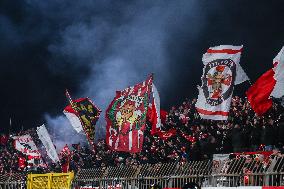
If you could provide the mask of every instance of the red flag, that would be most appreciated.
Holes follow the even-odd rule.
[[[271,69],[266,72],[260,77],[257,80],[247,91],[246,94],[252,108],[259,116],[263,115],[266,111],[270,109],[272,105],[272,99],[269,98],[271,93],[272,92],[276,82],[274,78],[274,73],[273,69]]]
[[[144,137],[144,133],[146,121],[146,116],[150,97],[152,85],[152,76],[145,81],[134,86],[126,88],[125,90],[117,92],[116,96],[109,106],[106,112],[107,129],[106,134],[106,142],[112,150],[120,151],[124,151],[133,153],[140,152],[142,149]]]

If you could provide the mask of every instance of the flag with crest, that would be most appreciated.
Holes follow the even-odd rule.
[[[127,88],[122,91],[118,91],[115,97],[111,103],[106,111],[106,119],[107,123],[106,132],[106,141],[110,148],[117,151],[122,151],[135,153],[141,151],[143,143],[145,126],[146,124],[146,116],[150,97],[152,90],[152,83],[153,77],[152,75],[143,82]]]
[[[198,99],[196,103],[196,108],[201,118],[205,119],[220,120],[227,120],[231,103],[231,99],[235,85],[239,84],[249,79],[239,64],[242,50],[242,46],[222,45],[218,46],[209,48],[203,56],[202,60],[204,64],[202,79],[202,86],[198,87],[199,91]]]

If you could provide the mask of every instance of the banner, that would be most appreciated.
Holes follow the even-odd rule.
[[[91,145],[93,145],[93,144],[95,137],[95,129],[96,123],[99,118],[101,110],[95,106],[89,98],[81,98],[73,101],[70,96],[68,92],[67,91],[67,96],[69,97],[71,104],[66,107],[63,112],[66,116],[75,130],[79,133],[83,130],[85,133]]]
[[[129,87],[122,91],[118,91],[115,98],[111,103],[106,111],[106,119],[107,123],[106,134],[106,142],[112,150],[130,152],[135,153],[141,151],[143,143],[144,137],[144,131],[146,123],[146,117],[152,86],[152,75],[147,80],[134,86]]]
[[[202,79],[202,86],[198,88],[199,92],[198,99],[196,103],[196,108],[201,118],[205,119],[220,120],[227,120],[229,112],[234,86],[248,80],[248,77],[239,64],[242,48],[242,46],[220,45],[222,46],[213,47],[209,48],[203,56],[202,60],[204,65]]]
[[[39,138],[44,146],[46,150],[47,154],[52,161],[56,163],[57,162],[59,162],[59,158],[55,148],[53,144],[49,134],[45,126],[46,125],[41,125],[43,126],[37,127],[37,134]]]
[[[70,189],[74,178],[74,173],[72,172],[68,173],[56,173],[36,174],[28,174],[27,177],[27,189],[53,189],[57,188],[64,189]]]
[[[28,156],[28,163],[39,164],[41,160],[41,155],[36,146],[32,138],[29,134],[21,136],[16,136],[12,137],[14,140],[14,145],[15,149],[19,151]],[[39,162],[34,161],[36,160],[39,160]]]

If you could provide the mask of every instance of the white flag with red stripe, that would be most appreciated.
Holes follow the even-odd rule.
[[[202,86],[198,87],[199,91],[198,99],[196,103],[196,108],[201,118],[205,119],[220,120],[227,120],[229,112],[234,86],[243,82],[249,79],[245,72],[239,64],[242,50],[243,46],[220,45],[215,47],[210,47],[207,51],[203,56],[202,60],[204,65],[202,78]]]

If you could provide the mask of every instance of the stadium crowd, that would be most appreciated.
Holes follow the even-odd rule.
[[[52,163],[46,164],[41,162],[39,166],[32,164],[25,163],[25,166],[20,166],[20,160],[28,158],[23,154],[13,148],[13,139],[7,135],[2,134],[0,144],[0,174],[23,171],[52,172],[58,172],[62,171],[61,165],[67,165],[70,170],[77,171],[82,168],[128,165],[135,165],[149,163],[170,162],[174,161],[183,162],[194,160],[202,160],[212,158],[213,154],[252,151],[269,151],[274,150],[278,154],[283,154],[284,144],[283,108],[275,102],[272,109],[263,116],[257,116],[250,107],[249,102],[245,99],[235,96],[232,100],[232,104],[229,119],[225,121],[201,120],[194,106],[197,99],[187,99],[179,106],[174,106],[169,110],[167,118],[161,129],[166,132],[174,128],[176,131],[172,137],[166,139],[162,139],[157,136],[150,134],[151,125],[148,123],[145,133],[143,148],[142,152],[135,154],[116,152],[109,149],[104,140],[99,140],[93,150],[79,144],[75,144],[69,147],[71,150],[65,153],[61,153],[61,162],[56,164]],[[36,144],[40,144],[33,129],[16,133],[13,135],[21,135],[27,133],[31,134]],[[39,146],[41,153],[45,153],[43,148]]]

